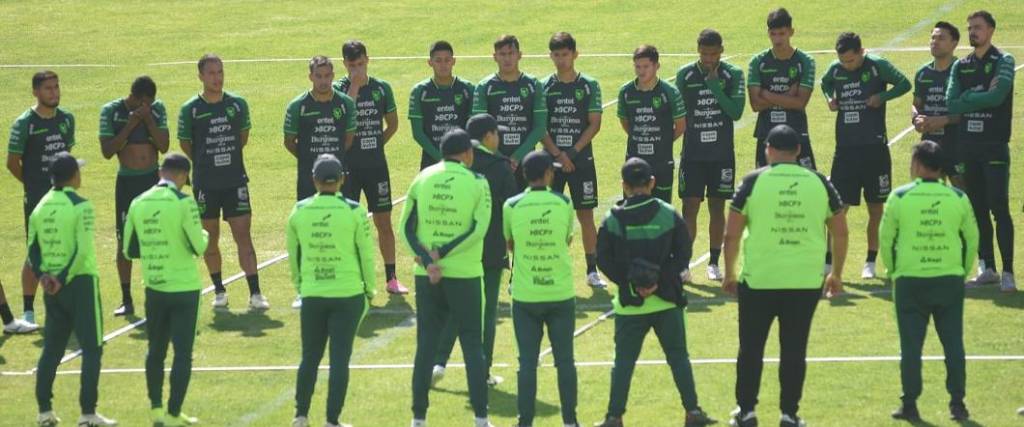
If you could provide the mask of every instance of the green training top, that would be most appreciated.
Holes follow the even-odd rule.
[[[345,155],[344,141],[347,135],[356,131],[356,110],[354,100],[344,93],[334,90],[331,99],[325,102],[318,102],[308,90],[294,99],[286,109],[283,131],[286,136],[296,136],[298,156],[297,180],[311,180],[312,170],[315,159],[322,154],[332,154],[342,160]]]
[[[569,252],[569,243],[574,225],[574,209],[568,198],[547,188],[531,188],[505,202],[503,209],[503,232],[506,239],[514,243],[513,252],[513,267],[511,289],[513,300],[523,302],[552,302],[568,300],[575,297],[572,262]]]
[[[411,121],[414,139],[422,148],[425,155],[437,162],[443,157],[440,151],[440,141],[444,134],[455,128],[464,128],[467,121],[472,113],[472,103],[474,88],[473,84],[464,79],[454,76],[452,85],[447,86],[439,85],[430,78],[423,80],[414,87],[410,93],[408,117]]]
[[[94,243],[95,219],[93,206],[91,202],[81,197],[70,187],[51,189],[37,205],[30,216],[28,228],[28,262],[38,278],[43,272],[54,276],[63,284],[68,284],[70,280],[78,276],[98,276]]]
[[[684,101],[687,111],[688,120],[683,137],[683,158],[690,161],[711,161],[734,162],[734,121],[741,118],[746,103],[745,84],[742,70],[735,65],[722,61],[717,68],[715,79],[708,80],[709,72],[697,61],[680,68],[676,77],[676,85]]]
[[[99,124],[99,139],[115,137],[122,131],[129,121],[132,112],[128,107],[124,98],[119,98],[104,105],[101,110]],[[126,143],[130,145],[143,145],[153,143],[153,137],[144,123],[140,122],[129,133]],[[156,100],[152,103],[150,114],[157,128],[166,131],[168,130],[166,107],[161,100]],[[123,167],[119,168],[118,175],[129,176],[152,172],[157,168],[157,159],[155,158],[150,168],[135,170]]]
[[[964,192],[935,180],[916,180],[894,190],[887,200],[879,231],[882,261],[888,267],[890,280],[905,277],[923,278],[946,276],[964,276],[971,268],[977,255],[979,234],[974,214],[970,202]]]
[[[57,108],[53,117],[49,118],[43,118],[36,113],[34,109],[29,109],[17,118],[11,128],[8,149],[8,154],[18,154],[22,156],[23,174],[23,185],[26,190],[42,192],[51,187],[49,168],[49,163],[52,156],[63,151],[71,151],[75,143],[75,118],[71,113],[61,108]]]
[[[822,266],[827,248],[826,233],[826,221],[843,208],[839,195],[829,181],[820,173],[793,163],[777,163],[756,170],[744,177],[733,199],[731,208],[746,218],[742,247],[743,261],[740,279],[753,289],[814,289],[822,286]]]
[[[303,297],[348,297],[364,294],[369,299],[375,295],[376,272],[374,264],[376,250],[372,239],[366,210],[356,202],[344,198],[337,194],[321,193],[296,203],[288,219],[287,232],[287,247],[292,280],[298,293]]]
[[[980,144],[1006,144],[1010,141],[1013,116],[1012,109],[1014,88],[1015,62],[1013,55],[991,46],[982,59],[972,53],[954,62],[951,71],[946,97],[950,114],[962,114],[958,133],[959,141]]]
[[[218,103],[208,103],[201,94],[193,97],[182,106],[178,119],[178,140],[192,143],[191,157],[193,160],[192,181],[195,188],[208,190],[229,189],[241,186],[248,182],[243,156],[243,148],[240,141],[241,133],[251,128],[249,108],[244,98],[226,91]]]
[[[658,247],[657,241],[667,239],[671,240],[673,232],[684,224],[673,206],[657,198],[647,197],[645,201],[637,204],[623,206],[623,210],[649,209],[649,205],[653,204],[657,207],[655,212],[649,220],[641,224],[630,224],[626,226],[625,246],[631,241],[650,242],[652,247]],[[623,305],[617,292],[612,301],[614,313],[618,315],[641,315],[654,313],[679,307],[674,302],[667,300],[656,293],[644,298],[642,305]],[[602,227],[609,233],[622,240],[622,224],[611,208],[606,214]],[[628,292],[635,296],[639,296],[632,285],[627,283],[617,283],[617,286],[629,286]],[[633,253],[631,257],[642,257]]]
[[[399,230],[402,239],[416,256],[420,257],[426,266],[435,261],[427,253],[432,249],[437,249],[442,258],[439,262],[444,277],[455,278],[474,278],[483,276],[482,258],[485,235],[491,221],[491,197],[488,182],[483,176],[475,173],[457,161],[445,160],[423,170],[415,178],[407,194],[407,199],[402,211]],[[416,276],[427,276],[426,269],[418,263],[413,271]]]
[[[201,290],[202,283],[195,259],[205,253],[208,243],[208,235],[200,223],[198,207],[194,198],[180,192],[171,181],[162,181],[133,200],[127,214],[124,233],[126,244],[123,249],[125,256],[130,259],[141,259],[143,280],[147,287],[159,292],[184,292]]]
[[[675,139],[674,132],[674,121],[680,118],[686,117],[686,106],[677,88],[664,80],[659,80],[652,90],[640,90],[635,79],[621,86],[618,94],[617,117],[628,122],[626,149],[626,158],[637,157],[644,159],[652,165],[659,165],[673,160],[675,154],[673,148]]]
[[[522,161],[526,154],[533,150],[546,133],[548,113],[543,86],[535,77],[522,72],[515,82],[506,82],[495,73],[486,77],[475,86],[472,114],[483,113],[491,114],[499,124],[509,127],[508,132],[501,132],[498,151],[518,162]]]
[[[781,59],[775,56],[773,50],[769,48],[754,56],[749,63],[747,82],[747,87],[759,87],[764,91],[779,94],[788,93],[794,85],[813,91],[815,75],[815,61],[811,56],[799,49],[795,49],[792,55],[787,59]],[[786,109],[776,106],[759,111],[754,133],[755,138],[761,140],[767,137],[767,133],[775,126],[779,124],[787,124],[793,128],[799,133],[806,134],[808,130],[808,123],[805,109]]]
[[[384,133],[385,117],[388,113],[397,111],[395,99],[391,86],[388,82],[370,76],[367,83],[359,89],[358,95],[355,100],[357,112],[357,124],[353,144],[347,154],[348,166],[363,167],[380,167],[386,164]],[[346,76],[334,83],[333,87],[339,92],[347,94],[352,83],[350,77]]]
[[[549,116],[547,130],[554,144],[561,149],[572,148],[578,143],[581,136],[590,125],[590,113],[603,113],[601,88],[597,81],[589,76],[579,72],[574,81],[567,83],[561,82],[556,73],[547,77],[543,82]],[[593,140],[577,154],[585,159],[592,156]]]
[[[936,69],[934,61],[930,61],[919,68],[914,77],[914,97],[921,100],[923,106],[918,112],[926,116],[944,116],[949,115],[948,106],[946,100],[946,90],[952,66],[942,71]],[[955,141],[957,124],[950,124],[939,130],[921,136],[921,140],[942,141]]]
[[[886,108],[887,102],[905,94],[911,90],[911,83],[901,72],[886,59],[867,53],[860,68],[852,71],[845,69],[838,60],[832,62],[821,79],[822,92],[825,97],[835,99],[838,104],[835,128],[836,147],[874,145],[883,145],[888,143],[886,128]],[[868,99],[877,94],[883,102],[880,108],[867,107]]]

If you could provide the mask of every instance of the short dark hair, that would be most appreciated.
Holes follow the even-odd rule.
[[[144,75],[136,78],[132,83],[130,93],[136,97],[144,97],[155,98],[157,91],[157,87],[152,78],[146,75]]]
[[[342,55],[345,61],[354,61],[364,56],[367,56],[367,50],[365,44],[359,40],[349,40],[344,43],[342,47]]]
[[[520,50],[520,45],[517,37],[513,35],[505,34],[497,38],[493,44],[493,47],[495,51],[507,46],[511,46],[515,48],[515,50]]]
[[[34,90],[40,88],[45,81],[53,79],[59,80],[58,74],[51,70],[42,70],[33,74],[32,79],[32,87]]]
[[[912,160],[916,161],[920,164],[933,171],[939,171],[943,169],[943,165],[945,161],[945,156],[941,147],[938,143],[930,140],[924,140],[914,146],[912,153]]]
[[[835,49],[838,54],[843,54],[849,51],[860,51],[862,48],[862,44],[860,36],[852,32],[843,32],[838,36]]]
[[[576,51],[576,42],[573,36],[567,32],[556,32],[551,37],[549,44],[549,50],[552,51],[563,49],[567,49],[574,52]]]
[[[327,56],[321,55],[316,55],[309,60],[309,69],[310,73],[314,72],[316,68],[327,66],[333,68],[333,64],[331,60]]]
[[[960,41],[960,33],[958,29],[953,25],[948,22],[944,21],[940,21],[935,24],[933,28],[942,29],[947,30],[951,36],[954,41]]]
[[[646,58],[650,60],[654,63],[658,63],[659,59],[659,53],[656,47],[652,45],[644,44],[635,49],[633,55],[633,60],[635,61],[639,59]]]
[[[697,39],[698,46],[713,47],[721,47],[723,43],[722,37],[720,33],[713,29],[708,28],[701,31]]]
[[[436,52],[446,51],[454,55],[454,51],[452,45],[448,41],[440,40],[433,43],[430,47],[429,52],[429,56],[433,57]]]
[[[792,17],[786,8],[779,8],[770,12],[767,17],[767,26],[769,30],[773,29],[788,28],[792,28]]]
[[[199,60],[197,64],[198,72],[202,73],[206,64],[211,62],[215,62],[222,63],[221,58],[215,54],[207,53],[202,56]]]
[[[967,19],[970,20],[976,18],[982,18],[991,28],[996,28],[996,22],[992,14],[986,10],[979,10],[970,14]]]

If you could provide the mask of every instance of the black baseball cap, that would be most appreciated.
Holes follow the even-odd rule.
[[[800,135],[791,127],[785,124],[779,124],[771,129],[767,135],[766,140],[766,145],[780,150],[789,151],[794,150],[800,145]]]
[[[464,130],[455,128],[449,131],[441,138],[441,151],[444,156],[448,156],[460,154],[473,148],[473,144],[470,135]]]
[[[653,170],[649,163],[640,158],[634,157],[628,159],[623,166],[621,172],[623,182],[632,187],[639,187],[648,184],[653,178]]]
[[[68,181],[79,171],[81,167],[85,165],[85,161],[76,158],[66,151],[57,153],[50,159],[49,168],[51,176],[51,180],[54,185]]]
[[[472,140],[482,141],[484,136],[490,132],[507,132],[509,128],[499,125],[495,118],[489,114],[485,113],[480,113],[470,117],[467,122],[466,129]]]
[[[314,163],[312,173],[314,180],[325,183],[334,183],[339,181],[345,173],[343,162],[332,154],[326,153],[319,156]]]
[[[524,158],[522,162],[523,173],[526,180],[530,182],[543,178],[547,170],[554,168],[562,168],[561,164],[554,161],[553,157],[545,151],[534,151],[527,154]]]

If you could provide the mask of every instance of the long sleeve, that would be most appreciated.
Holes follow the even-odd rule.
[[[977,257],[977,253],[979,245],[979,233],[975,216],[971,205],[967,196],[962,196],[960,200],[964,214],[962,222],[960,226],[960,233],[965,246],[963,249],[964,253],[964,271],[967,275],[971,270]]]
[[[286,245],[289,265],[292,283],[297,293],[301,295],[301,247],[296,228],[295,220],[297,213],[297,208],[293,208],[287,222],[286,231]]]
[[[502,208],[503,212],[502,217],[503,224],[502,225],[503,235],[506,241],[513,241],[512,236],[512,212],[513,210],[510,204],[507,201]]]
[[[373,298],[376,293],[375,285],[377,281],[375,265],[375,257],[376,249],[370,231],[370,227],[365,208],[360,207],[355,210],[356,220],[355,240],[360,266],[365,295],[369,298]]]
[[[597,234],[596,257],[597,265],[601,271],[607,278],[621,287],[628,286],[627,272],[624,267],[620,256],[615,252],[616,244],[616,236],[609,229],[609,224],[612,220],[610,216],[602,223]]]
[[[126,259],[139,259],[141,256],[139,241],[136,235],[135,227],[133,218],[135,209],[130,206],[124,221],[124,227],[122,235],[122,253]]]
[[[185,234],[192,249],[194,255],[198,257],[205,254],[209,241],[208,233],[202,227],[197,204],[194,198],[190,197],[182,199],[183,206],[181,210],[182,216],[182,223]]]
[[[440,161],[442,157],[442,153],[434,146],[431,139],[423,129],[423,119],[410,116],[410,120],[413,136],[415,141],[423,150],[426,153],[435,160]]]
[[[884,81],[893,86],[879,95],[883,101],[888,101],[899,97],[911,91],[911,84],[904,74],[900,71],[888,61],[883,59],[879,59],[875,62],[879,65],[880,76]]]
[[[689,263],[692,256],[692,243],[685,223],[682,217],[676,215],[675,222],[675,226],[672,232],[672,256],[668,262],[664,265],[668,273],[678,276],[689,267]]]
[[[832,99],[835,95],[834,91],[835,87],[835,81],[833,75],[833,71],[838,64],[838,62],[833,62],[826,71],[823,75],[821,79],[820,85],[822,93],[826,100]]]
[[[526,139],[525,143],[513,152],[513,159],[517,162],[521,162],[527,154],[535,149],[536,145],[547,133],[548,113],[544,88],[539,81],[533,80],[534,92],[534,99],[532,116],[533,126],[530,132],[526,135]]]
[[[80,271],[88,271],[87,266],[80,265],[95,259],[95,245],[94,241],[95,225],[95,217],[93,205],[90,201],[85,201],[75,206],[79,212],[75,232],[75,248],[74,253],[66,266],[58,276],[58,280],[62,283],[67,283],[68,277],[73,277]]]
[[[742,116],[745,105],[745,84],[742,71],[737,67],[731,67],[728,71],[731,77],[731,83],[736,86],[727,94],[725,91],[725,81],[720,79],[713,81],[707,83],[707,86],[715,97],[723,111],[734,121],[739,120]]]
[[[898,205],[900,197],[894,195],[890,195],[885,205],[880,227],[879,231],[880,247],[880,253],[883,263],[887,267],[889,277],[893,278],[896,273],[895,256],[895,246],[898,233],[899,213],[899,209]]]
[[[970,112],[994,107],[1000,105],[1010,93],[1013,87],[1013,81],[1015,73],[1015,62],[1013,56],[1007,54],[998,61],[996,75],[997,83],[984,92],[974,91],[968,91],[962,94],[958,101],[958,107],[964,109],[964,112]],[[955,75],[951,75],[950,80],[955,80]],[[950,103],[950,110],[953,111],[953,103]]]
[[[28,233],[27,237],[28,244],[27,257],[28,257],[27,261],[36,278],[42,276],[42,259],[37,227],[35,225],[32,217],[29,218],[28,225]]]
[[[485,237],[491,218],[492,209],[491,205],[492,201],[489,186],[486,180],[482,179],[477,179],[479,196],[474,211],[473,220],[469,230],[438,249],[439,254],[443,257],[457,253],[476,242],[481,240]]]
[[[400,237],[414,255],[420,257],[423,265],[428,265],[433,262],[432,258],[428,254],[428,249],[424,247],[417,237],[418,213],[418,181],[415,179],[407,194],[407,199],[402,210],[399,229]]]

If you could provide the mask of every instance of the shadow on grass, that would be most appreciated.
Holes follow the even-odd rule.
[[[491,415],[505,417],[515,417],[518,415],[517,403],[517,394],[507,391],[500,387],[496,388],[488,387],[488,414]],[[560,407],[555,405],[544,402],[539,399],[535,401],[535,417],[545,417],[560,414]],[[469,402],[469,392],[463,389],[457,390],[442,388],[433,388],[431,391],[435,393],[442,393],[460,396],[466,401],[465,406],[471,413],[472,408]]]
[[[357,332],[357,336],[363,338],[372,338],[378,336],[380,331],[385,330],[402,327],[412,327],[416,324],[413,320],[403,321],[396,325],[396,321],[403,318],[407,318],[416,314],[407,301],[405,296],[397,295],[389,295],[389,299],[387,304],[383,308],[387,310],[388,316],[377,315],[367,315],[363,320]],[[373,308],[371,308],[371,314],[373,313]]]
[[[215,310],[212,322],[211,321],[210,326],[213,330],[221,332],[240,332],[241,336],[246,337],[261,337],[266,335],[265,331],[269,329],[275,329],[283,327],[284,323],[278,320],[270,318],[265,311],[258,311],[248,310],[241,312],[234,312],[227,310]]]
[[[684,285],[684,289],[689,288],[686,292],[688,300],[687,310],[690,312],[711,312],[713,306],[724,306],[728,301],[736,302],[735,298],[721,290],[721,284],[717,282],[713,282],[709,284],[688,283]],[[698,291],[702,294],[695,294],[694,291]],[[705,294],[711,294],[707,297]]]
[[[612,305],[612,293],[615,285],[609,285],[609,288],[599,288],[587,287],[591,290],[591,294],[585,298],[581,297],[576,297],[576,318],[587,318],[586,312],[594,312],[603,313],[611,309]]]
[[[2,334],[1,336],[0,334],[0,349],[1,351],[5,343],[9,338],[10,340],[11,335],[6,334]],[[3,353],[4,352],[0,351],[0,365],[4,365],[7,363],[6,358],[3,357]]]
[[[850,289],[858,291],[861,295],[857,295],[860,299],[867,298],[875,298],[892,302],[892,283],[887,280],[883,284],[871,283],[866,283],[862,282],[858,283],[844,283],[844,287]],[[847,293],[846,295],[851,296],[856,294]]]
[[[991,302],[996,306],[1019,309],[1024,309],[1024,293],[1019,291],[1010,293],[1005,293],[1000,291],[996,284],[991,286],[984,286],[977,288],[967,289],[965,293],[965,298],[975,300],[986,300]]]

